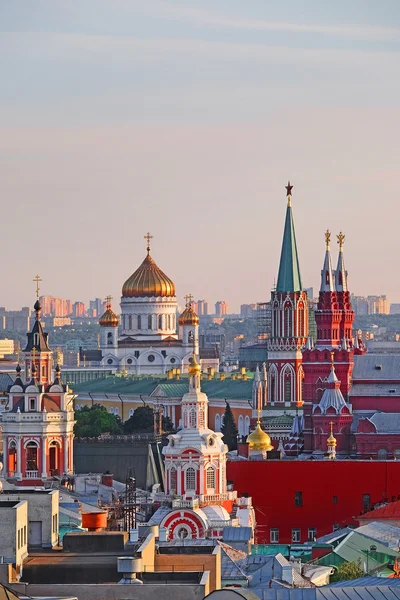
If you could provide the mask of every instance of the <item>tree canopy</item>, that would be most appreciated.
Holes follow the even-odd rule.
[[[346,580],[351,580],[359,578],[364,576],[364,572],[361,563],[361,558],[356,561],[344,562],[338,566],[337,571],[335,578],[339,581]]]
[[[227,401],[223,421],[221,428],[221,432],[223,433],[223,439],[224,443],[228,446],[229,450],[237,450],[237,440],[238,432],[233,413],[231,409],[230,405]]]
[[[141,406],[135,410],[133,415],[123,424],[124,434],[141,433],[149,433],[154,431],[154,418],[153,409],[149,406]],[[169,431],[173,430],[173,425],[169,417],[162,416],[162,427],[164,431]]]
[[[107,432],[111,435],[116,435],[122,433],[122,425],[119,417],[109,413],[105,407],[97,404],[96,404],[91,407],[84,406],[81,410],[75,412],[75,416],[76,422],[74,428],[75,437],[96,437]]]

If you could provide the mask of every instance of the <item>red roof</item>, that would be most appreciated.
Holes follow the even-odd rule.
[[[361,521],[365,519],[371,519],[378,520],[376,519],[400,520],[400,500],[392,502],[359,516],[357,520]]]

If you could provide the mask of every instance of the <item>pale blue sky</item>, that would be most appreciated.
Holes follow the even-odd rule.
[[[3,291],[0,304],[13,307],[32,302],[34,273],[42,274],[44,293],[80,299],[111,293],[117,301],[122,283],[144,258],[144,234],[148,229],[154,234],[153,257],[175,282],[180,297],[189,292],[212,301],[225,298],[235,311],[241,302],[266,300],[277,272],[285,209],[285,183],[289,176],[295,185],[293,204],[304,285],[318,286],[324,251],[324,229],[346,232],[346,259],[351,289],[358,294],[387,293],[392,301],[400,301],[400,285],[397,278],[399,246],[398,201],[400,112],[399,101],[400,3],[396,0],[306,1],[212,0],[0,0],[0,191],[2,199],[2,241],[8,257],[3,265]]]

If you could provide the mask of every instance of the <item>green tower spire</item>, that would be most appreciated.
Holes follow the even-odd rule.
[[[294,223],[291,205],[291,191],[293,187],[289,181],[286,187],[288,200],[283,239],[278,278],[276,291],[281,292],[297,292],[302,290],[302,285],[295,233]]]

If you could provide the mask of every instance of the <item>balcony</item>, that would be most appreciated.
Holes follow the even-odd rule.
[[[30,479],[37,479],[39,478],[37,470],[27,470],[25,474],[25,478]]]
[[[200,496],[200,506],[205,506],[210,505],[217,504],[224,501],[235,501],[237,498],[237,494],[236,490],[231,492],[228,492],[220,494],[206,495]]]
[[[172,507],[175,508],[183,508],[194,509],[198,509],[200,505],[199,500],[196,498],[188,500],[180,499],[174,499],[172,502]]]

